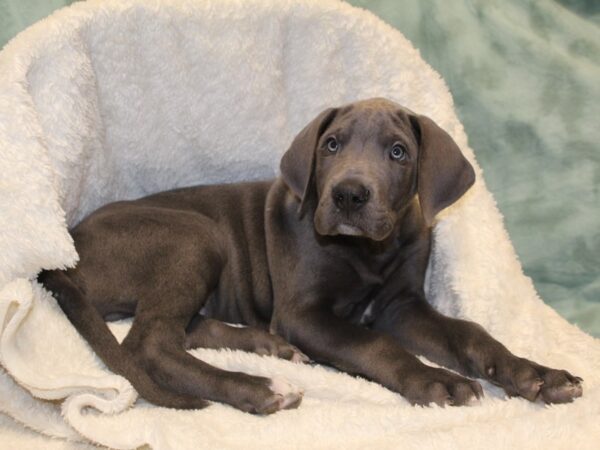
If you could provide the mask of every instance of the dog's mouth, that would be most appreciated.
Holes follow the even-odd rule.
[[[317,209],[314,219],[315,228],[318,234],[326,236],[343,236],[362,237],[377,241],[381,241],[387,238],[392,232],[394,225],[393,218],[391,214],[378,211],[363,212],[359,215],[347,217],[341,214],[333,208],[320,208]]]
[[[336,230],[337,234],[343,235],[354,236],[364,236],[365,234],[363,230],[356,226],[349,224],[343,223],[341,223],[337,225]]]

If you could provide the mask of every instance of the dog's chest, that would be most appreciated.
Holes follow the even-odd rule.
[[[389,270],[393,265],[394,254],[387,254],[374,256],[370,255],[360,254],[348,258],[344,258],[343,262],[338,262],[338,270],[344,271],[343,275],[338,272],[329,285],[332,289],[331,296],[333,300],[332,308],[335,315],[356,323],[362,322],[369,309],[370,304],[383,293],[388,290],[390,277]]]

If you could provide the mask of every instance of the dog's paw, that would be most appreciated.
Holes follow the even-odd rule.
[[[303,391],[299,388],[291,384],[286,380],[280,377],[273,377],[270,381],[269,387],[271,394],[263,403],[256,408],[256,413],[261,414],[271,414],[283,409],[293,409],[299,406],[303,397]]]
[[[245,374],[238,374],[240,380],[245,382],[237,384],[233,395],[228,403],[241,410],[252,414],[265,415],[272,414],[281,410],[297,408],[301,403],[303,396],[303,390],[293,385],[281,377],[276,376],[272,378],[258,377]]]
[[[296,347],[290,344],[279,336],[265,333],[259,336],[256,336],[254,340],[255,352],[260,355],[274,356],[297,363],[307,363],[311,359],[307,356]]]
[[[413,405],[423,405],[436,404],[440,406],[464,406],[473,404],[483,397],[483,390],[481,386],[478,382],[453,373],[444,369],[440,369],[431,367],[426,367],[426,369],[406,376],[403,382],[403,388],[400,393]]]
[[[548,369],[542,376],[544,382],[542,386],[541,393],[542,399],[547,403],[566,403],[571,402],[576,398],[581,397],[583,393],[583,379],[572,375],[568,372],[564,370]]]
[[[511,396],[520,396],[531,401],[541,400],[546,403],[569,403],[583,394],[582,379],[572,375],[564,370],[558,370],[545,367],[524,358],[511,357],[501,359],[486,369],[486,375],[491,382],[502,387]]]

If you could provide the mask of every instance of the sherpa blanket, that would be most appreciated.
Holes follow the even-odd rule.
[[[447,86],[403,36],[370,14],[334,0],[267,1],[255,0],[108,0],[79,3],[50,17],[19,35],[0,53],[0,399],[0,409],[20,423],[47,436],[123,449],[148,445],[156,449],[251,448],[598,448],[600,441],[600,342],[567,323],[540,300],[530,280],[525,277],[454,109]],[[73,266],[78,258],[66,228],[106,202],[191,184],[264,178],[276,175],[279,158],[300,128],[325,107],[372,96],[385,96],[431,117],[452,135],[477,170],[477,181],[468,194],[438,217],[426,286],[429,299],[441,312],[479,322],[514,352],[548,365],[564,368],[584,378],[584,397],[568,405],[545,406],[506,396],[499,390],[484,382],[486,398],[477,406],[460,408],[412,407],[398,395],[370,382],[320,366],[301,365],[237,351],[195,350],[192,354],[222,368],[269,376],[280,375],[306,390],[301,408],[264,417],[252,416],[218,403],[200,411],[179,411],[152,406],[137,397],[127,380],[110,373],[68,322],[51,296],[33,280],[40,269]],[[129,323],[111,325],[117,337],[125,336]],[[11,427],[9,444],[0,440],[0,446],[20,446]]]

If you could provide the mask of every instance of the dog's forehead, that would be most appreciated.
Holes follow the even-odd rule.
[[[335,125],[351,129],[353,133],[373,135],[375,133],[389,132],[394,129],[398,129],[408,131],[411,127],[409,116],[412,112],[406,108],[392,101],[382,98],[372,98],[374,99],[363,100],[340,107],[334,121]]]

